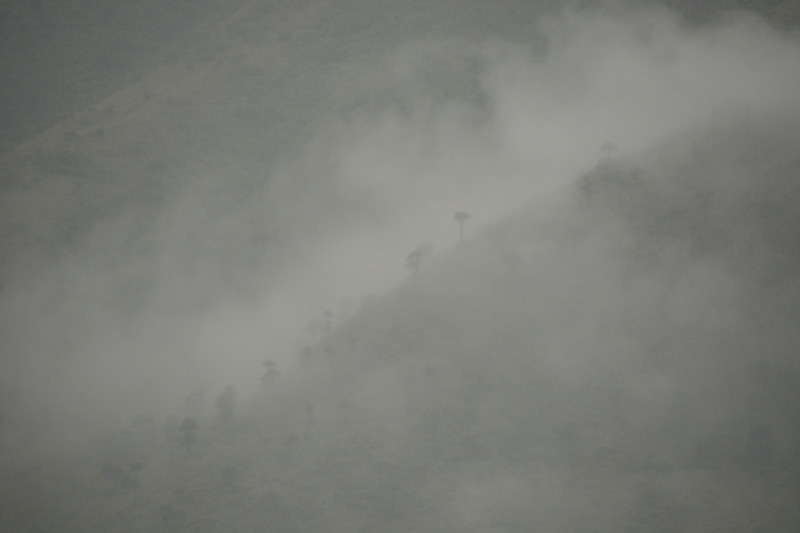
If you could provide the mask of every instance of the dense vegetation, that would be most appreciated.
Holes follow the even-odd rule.
[[[800,265],[793,176],[800,169],[798,125],[744,122],[677,139],[635,160],[609,157],[574,185],[555,206],[533,205],[461,244],[452,254],[434,260],[386,296],[366,301],[355,314],[327,314],[332,323],[299,355],[302,365],[293,371],[273,372],[256,404],[239,410],[233,390],[222,391],[213,408],[198,395],[186,401],[184,422],[143,417],[109,430],[91,447],[3,467],[4,531],[530,531],[532,527],[547,531],[792,531],[800,521],[800,412],[800,369],[796,358],[797,290]],[[740,176],[740,189],[719,186],[720,168]]]

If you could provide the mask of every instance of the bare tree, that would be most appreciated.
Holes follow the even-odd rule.
[[[463,240],[463,232],[465,221],[471,217],[471,214],[465,211],[457,211],[455,214],[455,219],[459,224],[459,240]]]
[[[126,494],[129,490],[138,486],[137,472],[144,468],[141,463],[134,463],[127,469],[111,461],[107,461],[102,464],[101,469],[101,473],[104,479],[113,485],[114,487],[122,489]]]
[[[324,331],[324,321],[320,318],[315,318],[310,320],[307,326],[306,330],[310,338],[311,342],[316,342],[322,335]]]
[[[262,383],[266,386],[272,386],[274,383],[279,373],[276,362],[272,360],[267,360],[263,363],[267,370],[261,378]]]
[[[601,152],[607,157],[608,157],[617,150],[616,144],[610,141],[607,141],[602,144],[600,148]]]
[[[182,422],[178,428],[179,434],[179,442],[183,448],[185,448],[188,453],[190,451],[192,446],[197,442],[197,438],[194,432],[198,429],[199,425],[195,419],[187,417]]]
[[[407,256],[405,267],[409,269],[414,273],[418,273],[423,260],[432,253],[432,248],[430,244],[425,243],[421,244]]]
[[[228,385],[217,398],[216,401],[217,415],[221,421],[228,421],[232,419],[234,414],[234,406],[236,394],[236,390],[232,385]]]

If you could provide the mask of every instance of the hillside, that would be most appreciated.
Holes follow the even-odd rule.
[[[0,152],[4,152],[13,146],[70,117],[75,112],[90,106],[129,85],[148,72],[179,57],[189,49],[196,46],[198,38],[241,6],[242,2],[186,1],[143,2],[125,6],[86,0],[68,0],[60,3],[42,0],[31,2],[8,1],[0,7],[0,63],[3,73],[0,84],[5,100],[0,116]]]
[[[615,3],[444,0],[423,4],[404,0],[139,2],[135,5],[43,1],[0,5],[0,89],[11,94],[0,120],[0,531],[516,532],[541,531],[796,531],[800,523],[800,374],[798,348],[800,61],[795,1]],[[740,7],[767,17],[728,13]]]
[[[450,253],[434,259],[385,296],[365,301],[352,315],[338,314],[331,330],[299,353],[299,365],[267,379],[257,401],[224,414],[220,402],[191,413],[199,422],[195,444],[186,444],[174,417],[162,422],[146,416],[107,432],[90,448],[4,467],[3,499],[8,502],[3,530],[200,531],[530,531],[532,526],[545,531],[793,531],[800,522],[800,407],[796,304],[800,264],[796,218],[799,123],[735,121],[674,139],[637,158],[610,157],[565,190],[483,230]]]
[[[356,26],[371,34],[365,49],[379,43],[373,37],[380,35],[382,44],[388,36],[405,39],[444,25],[457,32],[470,27],[478,34],[488,31],[503,37],[524,35],[525,16],[537,10],[536,3],[505,2],[493,10],[480,9],[480,3],[428,6],[422,11],[419,6],[399,1],[339,4],[336,9],[311,2],[294,2],[290,11],[272,2],[247,2],[243,0],[219,2],[213,0],[145,2],[124,6],[89,0],[58,2],[41,0],[32,2],[7,1],[0,8],[0,64],[4,75],[0,80],[0,90],[7,98],[0,117],[0,152],[70,117],[73,113],[97,103],[160,66],[185,59],[204,47],[209,35],[232,20],[250,19],[249,37],[263,32],[264,14],[284,11],[282,23],[284,35],[291,35],[299,13],[312,9],[324,14],[329,29],[339,33]],[[668,0],[667,4],[683,13],[688,20],[701,23],[732,9],[746,9],[761,13],[779,24],[795,24],[799,18],[797,0],[717,0],[703,3]],[[402,25],[375,25],[376,20],[394,20],[405,19]],[[342,20],[341,13],[347,13],[348,22]],[[352,16],[357,11],[362,17]]]

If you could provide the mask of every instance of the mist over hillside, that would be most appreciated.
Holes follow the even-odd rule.
[[[370,10],[355,0],[336,9],[308,2],[291,9],[257,1],[220,9],[198,4],[198,21],[169,54],[135,80],[10,148],[2,156],[0,300],[0,453],[6,530],[293,531],[615,531],[621,530],[794,531],[800,523],[797,328],[800,101],[800,46],[796,34],[749,13],[717,14],[709,25],[656,5],[558,8],[555,3],[429,7],[417,12],[398,2]],[[454,213],[470,214],[460,229]]]

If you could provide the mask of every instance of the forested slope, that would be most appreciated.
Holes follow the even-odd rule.
[[[0,531],[469,531],[796,531],[800,522],[800,369],[797,362],[800,247],[797,209],[800,136],[795,2],[670,2],[684,17],[659,9],[580,8],[559,11],[560,2],[308,2],[151,2],[125,6],[49,1],[2,5],[2,90],[7,92],[0,170]],[[445,244],[404,272],[403,257],[428,238]],[[727,19],[726,9],[752,9],[770,18]],[[473,212],[461,241],[455,209]],[[340,283],[354,292],[339,302]]]
[[[793,531],[800,522],[799,370],[797,358],[798,243],[795,220],[798,123],[735,121],[676,138],[636,158],[609,157],[562,193],[532,205],[466,240],[451,253],[432,258],[388,295],[364,301],[356,312],[338,314],[300,354],[298,366],[264,378],[264,390],[254,404],[225,413],[221,403],[190,412],[200,425],[188,442],[175,417],[164,422],[145,417],[109,430],[92,448],[4,469],[3,498],[19,503],[5,508],[4,530],[201,531],[530,531],[532,527],[545,531]]]

